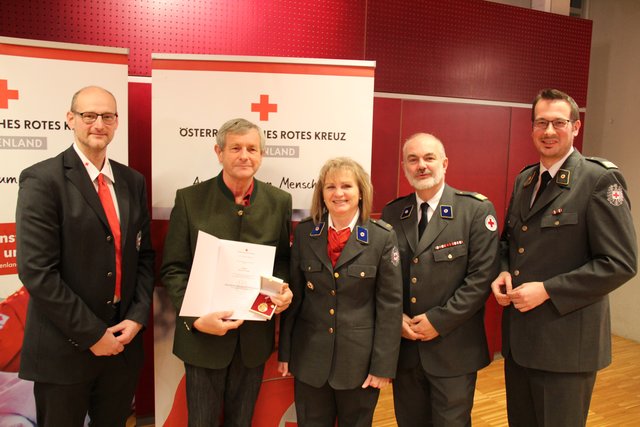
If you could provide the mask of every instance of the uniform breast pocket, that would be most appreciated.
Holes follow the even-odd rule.
[[[541,220],[541,228],[544,229],[561,227],[565,226],[576,225],[578,222],[578,217],[577,213],[564,212],[559,215],[552,215],[554,214],[544,216]]]
[[[347,272],[348,276],[356,278],[367,279],[376,278],[377,267],[372,265],[360,265],[354,264],[348,266]]]
[[[317,260],[312,259],[310,260],[302,260],[300,264],[300,267],[303,272],[307,273],[311,273],[320,272],[322,269],[322,264],[321,262]]]
[[[458,245],[440,249],[434,251],[434,258],[435,262],[451,262],[456,260],[467,256],[467,247],[465,243]]]

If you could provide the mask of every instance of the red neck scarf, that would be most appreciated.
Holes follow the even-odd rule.
[[[352,230],[348,227],[338,231],[331,227],[329,227],[328,234],[328,242],[327,249],[328,255],[334,268],[340,255],[349,238]]]

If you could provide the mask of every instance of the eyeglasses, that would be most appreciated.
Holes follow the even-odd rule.
[[[91,124],[96,122],[97,118],[101,117],[104,124],[109,125],[114,124],[118,116],[118,113],[104,113],[100,114],[93,112],[79,112],[73,111],[73,113],[79,115],[82,119],[85,124]]]
[[[554,129],[558,130],[562,130],[566,128],[569,123],[573,123],[573,120],[563,119],[556,119],[551,121],[544,119],[537,119],[533,121],[533,128],[540,130],[546,130],[551,122]]]

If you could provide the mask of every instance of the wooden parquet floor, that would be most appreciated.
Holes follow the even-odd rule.
[[[586,427],[633,427],[640,426],[640,343],[615,336],[613,336],[613,364],[598,373]],[[503,359],[496,359],[486,368],[479,372],[472,416],[473,427],[507,427],[505,392],[504,388]],[[374,415],[373,427],[396,427],[393,407],[392,390],[390,386],[383,389]],[[132,427],[136,425],[134,416],[127,422],[127,427]],[[144,427],[153,427],[152,424]]]
[[[640,343],[614,336],[613,341],[613,364],[598,373],[587,422],[587,427],[623,427],[640,426]],[[486,368],[479,372],[472,415],[473,427],[508,427],[506,415],[506,401],[504,386],[503,359],[496,359]],[[393,409],[393,400],[391,386],[382,390],[374,418],[373,427],[387,427],[396,426]]]

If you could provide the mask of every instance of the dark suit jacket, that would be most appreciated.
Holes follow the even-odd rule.
[[[200,230],[222,239],[276,246],[276,257],[273,275],[287,281],[289,276],[290,238],[290,226],[292,199],[289,193],[255,179],[249,207],[237,205],[233,195],[223,182],[222,173],[216,177],[196,185],[178,190],[165,241],[163,263],[161,270],[162,281],[178,313],[181,307],[186,289],[197,242],[197,235]],[[174,339],[174,353],[185,362],[195,366],[217,369],[230,365],[236,346],[239,342],[243,363],[248,367],[255,367],[265,362],[273,350],[274,342],[275,318],[267,322],[247,321],[238,329],[229,331],[223,337],[202,333],[192,327],[196,318],[178,316]]]
[[[542,281],[551,299],[529,312],[521,313],[511,306],[505,307],[503,325],[503,354],[510,354],[518,364],[526,367],[557,372],[579,372],[594,371],[609,365],[611,358],[610,319],[608,294],[635,275],[637,259],[636,237],[624,178],[614,165],[605,161],[585,158],[579,152],[573,151],[531,210],[529,206],[539,171],[537,164],[522,171],[516,179],[503,233],[503,270],[511,272],[514,287],[529,281]]]
[[[367,232],[354,228],[334,268],[327,254],[327,221],[321,230],[312,233],[315,227],[311,220],[304,220],[296,227],[291,264],[291,288],[294,295],[291,307],[283,313],[279,345],[279,360],[289,362],[290,371],[300,381],[318,388],[326,383],[335,389],[353,389],[361,386],[369,374],[389,378],[395,377],[401,329],[401,284],[399,260],[396,237],[390,226],[381,222],[370,221],[362,226]]]
[[[20,378],[42,382],[65,384],[78,383],[89,379],[100,369],[105,357],[96,357],[89,350],[104,334],[113,315],[112,303],[115,287],[115,253],[109,225],[97,193],[79,157],[72,147],[57,156],[27,168],[21,173],[16,216],[18,274],[30,295],[20,371]],[[150,222],[144,178],[136,171],[111,160],[120,214],[122,257],[121,317],[146,325],[152,300],[154,258],[149,231]],[[133,366],[141,366],[143,358],[142,334],[138,334],[125,348],[124,355]]]
[[[446,185],[440,201],[419,243],[417,236],[417,209],[415,193],[392,201],[383,209],[382,218],[394,226],[397,235],[401,254],[404,289],[404,312],[411,317],[424,313],[440,335],[433,340],[421,342],[402,339],[399,367],[404,368],[415,367],[419,362],[426,372],[435,376],[456,376],[474,372],[490,363],[483,320],[484,304],[490,292],[490,285],[498,271],[498,236],[494,208],[491,202],[476,193],[460,192]]]

